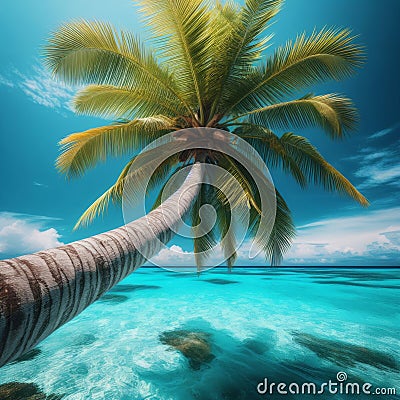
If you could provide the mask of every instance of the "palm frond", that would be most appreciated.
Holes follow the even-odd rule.
[[[225,193],[224,199],[229,199],[232,209],[238,209],[242,204],[246,204],[248,208],[253,207],[261,214],[261,209],[255,200],[258,193],[258,189],[254,183],[254,181],[247,176],[245,168],[237,161],[226,155],[222,155],[222,159],[220,161],[220,165],[232,176],[217,185],[221,188],[221,193]]]
[[[69,176],[73,176],[82,175],[86,169],[94,166],[97,162],[105,160],[108,155],[116,156],[120,156],[141,148],[155,139],[170,131],[174,121],[164,116],[155,117],[138,119],[125,123],[90,129],[86,131],[70,135],[60,142],[62,152],[58,158],[56,164],[59,171]]]
[[[220,43],[215,61],[217,65],[215,69],[211,69],[210,75],[212,76],[210,87],[215,89],[212,98],[214,101],[212,109],[218,111],[218,104],[225,91],[239,83],[243,77],[243,73],[252,67],[254,62],[258,61],[272,36],[266,36],[260,39],[260,36],[265,30],[270,20],[279,12],[283,0],[247,0],[243,8],[238,12],[234,7],[228,3],[216,11],[222,16],[221,20],[225,25],[227,33]],[[228,18],[223,17],[229,16],[229,23]]]
[[[227,75],[230,67],[230,50],[237,37],[238,24],[240,15],[240,8],[234,1],[228,1],[222,4],[218,1],[210,16],[210,24],[216,27],[214,35],[214,51],[209,65],[206,72],[206,95],[204,100],[210,110],[209,116],[212,117],[216,110],[216,103],[222,94],[223,87],[222,82],[223,77]]]
[[[194,246],[195,261],[199,272],[205,261],[211,254],[212,250],[217,243],[216,233],[208,214],[200,212],[201,207],[206,204],[209,204],[213,196],[213,189],[207,184],[202,184],[197,197],[192,206],[191,211],[192,230],[194,235],[193,242]]]
[[[259,216],[255,213],[253,214],[252,225],[252,229],[250,230],[250,234],[254,239],[256,244],[263,250],[266,257],[270,262],[272,266],[278,265],[282,262],[284,254],[289,250],[293,240],[296,235],[296,230],[292,219],[290,210],[282,196],[277,189],[276,191],[276,214],[274,224],[271,232],[269,236],[264,236],[256,235],[259,222]]]
[[[80,114],[116,119],[128,119],[148,117],[154,115],[162,114],[171,117],[175,117],[179,115],[185,114],[185,110],[177,99],[170,96],[167,98],[160,97],[157,93],[147,89],[140,89],[107,85],[89,85],[77,93],[73,100],[73,105],[76,112]]]
[[[292,133],[285,133],[280,139],[281,144],[285,149],[287,153],[297,164],[307,178],[317,184],[321,185],[327,190],[332,192],[334,191],[344,195],[348,195],[363,206],[368,206],[369,204],[367,199],[352,185],[350,181],[346,178],[330,164],[326,161],[313,145],[304,137],[295,135]]]
[[[241,84],[231,88],[231,92],[224,105],[223,110],[227,113],[241,114],[273,103],[283,98],[302,89],[330,79],[339,80],[349,76],[361,65],[364,59],[362,47],[355,43],[350,31],[346,29],[324,29],[319,32],[313,32],[309,38],[305,34],[299,35],[294,42],[290,41],[284,46],[277,49],[273,56],[269,58],[264,66],[242,78]]]
[[[260,37],[260,36],[266,29],[271,19],[279,12],[283,2],[283,0],[246,0],[245,4],[241,12],[241,19],[240,17],[242,28],[240,34],[241,39],[237,45],[233,60],[234,64],[237,66],[248,67],[261,58],[261,53],[266,49],[266,45],[272,36]]]
[[[273,168],[282,168],[283,171],[290,173],[299,185],[304,188],[307,184],[306,178],[296,162],[287,153],[281,142],[279,137],[270,130],[261,126],[249,124],[235,130],[234,133],[249,143],[260,155],[267,165]]]
[[[283,255],[290,247],[292,241],[295,236],[295,228],[291,216],[290,211],[279,192],[275,188],[276,202],[276,210],[275,219],[270,233],[267,226],[260,226],[262,215],[267,216],[272,210],[263,210],[263,206],[260,195],[261,188],[259,188],[251,175],[253,171],[249,171],[234,160],[231,160],[237,170],[240,170],[240,174],[235,174],[237,178],[244,188],[251,188],[251,201],[249,201],[250,213],[250,220],[249,235],[253,238],[255,242],[263,251],[266,257],[271,263],[271,265],[278,265],[282,260]]]
[[[334,94],[318,96],[308,95],[296,100],[276,104],[254,110],[242,116],[248,116],[251,123],[265,126],[270,129],[280,129],[285,130],[295,128],[304,128],[312,126],[320,127],[328,133],[331,138],[342,138],[344,133],[354,129],[358,120],[358,116],[357,111],[350,100]]]
[[[147,24],[151,26],[153,34],[161,51],[161,55],[174,69],[179,75],[179,82],[186,99],[191,104],[196,104],[200,111],[200,119],[204,118],[203,99],[205,84],[205,75],[209,64],[210,54],[212,54],[211,42],[213,27],[209,25],[210,17],[210,12],[202,0],[138,0],[142,12],[145,16]]]
[[[123,31],[118,32],[111,24],[97,21],[78,20],[74,22],[64,24],[52,34],[44,50],[45,62],[54,75],[71,84],[84,84],[111,85],[127,87],[145,88],[159,94],[161,98],[172,96],[178,99],[189,111],[190,108],[181,97],[177,88],[177,84],[168,69],[160,65],[152,52],[146,50],[140,42],[132,33]]]
[[[236,211],[231,209],[227,204],[225,199],[221,199],[221,194],[217,192],[215,196],[214,208],[216,212],[217,220],[216,222],[218,227],[220,239],[220,244],[228,267],[230,270],[233,266],[237,258],[237,242],[234,228],[232,218],[232,213]]]
[[[127,184],[132,185],[136,184],[146,176],[143,172],[143,168],[132,169],[132,165],[139,157],[135,156],[127,163],[115,183],[88,207],[78,220],[74,227],[75,230],[83,226],[89,225],[95,218],[104,214],[111,202],[115,205],[120,205],[123,199],[125,186]],[[148,192],[161,185],[172,172],[177,163],[177,155],[169,158],[159,165],[153,173],[148,183],[147,188]]]

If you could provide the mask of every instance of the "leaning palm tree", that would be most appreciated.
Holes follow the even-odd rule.
[[[284,168],[303,188],[310,182],[321,184],[327,189],[349,195],[364,206],[368,203],[350,182],[325,160],[308,140],[291,132],[278,136],[273,132],[318,126],[333,139],[340,139],[355,126],[357,114],[349,99],[333,94],[316,95],[308,94],[292,99],[300,90],[328,79],[338,79],[349,76],[362,62],[362,50],[354,42],[348,30],[325,29],[308,37],[303,34],[265,58],[265,51],[271,38],[263,34],[281,7],[282,0],[249,0],[242,9],[229,2],[211,7],[206,1],[143,1],[138,2],[151,30],[156,50],[149,50],[130,32],[119,32],[107,23],[80,21],[64,25],[52,36],[46,50],[46,62],[55,75],[71,84],[90,84],[76,95],[73,104],[78,113],[109,118],[120,122],[70,135],[61,141],[62,153],[57,162],[58,169],[68,176],[77,176],[110,156],[132,155],[132,159],[124,169],[114,185],[89,207],[79,220],[76,227],[86,224],[105,211],[109,202],[120,203],[130,166],[141,147],[170,132],[193,127],[209,127],[229,130],[250,143],[270,166]],[[277,218],[271,235],[258,241],[273,264],[278,263],[290,245],[294,230],[289,209],[277,190]],[[202,185],[193,213],[194,226],[198,223],[198,210],[205,199],[220,198],[213,202],[218,216],[219,227],[194,241],[195,252],[204,252],[226,233],[226,204],[208,185]],[[251,206],[252,226],[257,225],[261,208],[254,183],[242,165],[226,155],[207,152],[207,161],[229,170],[240,182]],[[153,178],[162,187],[163,180],[184,166],[204,159],[206,151],[185,151],[165,161]],[[230,267],[235,258],[234,254],[227,261]],[[230,241],[222,242],[227,246],[236,245]]]
[[[57,163],[58,170],[69,177],[79,176],[108,157],[130,155],[131,159],[114,184],[86,210],[77,223],[77,227],[87,224],[105,211],[110,202],[122,202],[125,184],[132,176],[131,166],[147,144],[167,134],[189,128],[215,128],[233,133],[253,146],[268,166],[288,172],[304,189],[309,183],[321,185],[327,190],[349,196],[365,207],[368,202],[345,177],[332,166],[305,137],[292,133],[297,129],[316,127],[333,139],[341,139],[356,126],[357,112],[350,100],[337,94],[316,95],[301,91],[327,80],[338,80],[350,76],[363,63],[363,52],[348,30],[327,29],[298,37],[268,54],[271,37],[265,33],[282,4],[282,0],[247,0],[242,8],[231,2],[211,4],[206,0],[140,0],[139,6],[150,32],[152,49],[147,47],[132,33],[117,30],[107,23],[80,20],[62,25],[51,37],[45,51],[45,62],[55,76],[69,84],[85,86],[72,101],[76,112],[111,119],[112,124],[72,134],[61,141],[62,151]],[[140,220],[116,230],[53,250],[0,263],[10,281],[10,302],[3,315],[19,317],[11,325],[0,318],[0,335],[3,348],[0,364],[11,360],[34,345],[63,323],[69,320],[158,250]],[[240,184],[250,211],[250,236],[255,234],[263,212],[257,187],[250,170],[229,155],[205,149],[193,149],[179,152],[162,163],[151,178],[151,187],[162,190],[169,177],[182,168],[194,165],[181,189],[162,205],[159,196],[150,215],[164,241],[170,240],[172,227],[178,217],[188,214],[194,227],[199,223],[199,208],[210,199],[216,211],[217,224],[210,232],[194,239],[195,253],[208,250],[228,232],[230,208],[216,188],[202,183],[202,163],[217,165],[230,172]],[[255,238],[272,264],[278,264],[290,246],[295,232],[289,208],[280,193],[276,190],[276,219],[270,236]],[[173,207],[178,195],[186,191],[185,206],[167,221],[156,220],[160,210]],[[229,267],[235,262],[235,235],[223,241]],[[39,283],[36,274],[38,265],[46,265],[50,272]],[[134,231],[135,243],[127,239],[127,231]],[[16,276],[20,277],[21,286],[15,287]],[[139,247],[141,256],[135,254]]]

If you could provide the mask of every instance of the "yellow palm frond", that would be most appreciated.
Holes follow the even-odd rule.
[[[347,131],[355,129],[358,118],[357,111],[350,100],[334,94],[317,96],[308,95],[299,99],[282,103],[279,103],[256,109],[235,118],[248,117],[251,123],[264,126],[270,129],[280,129],[303,128],[313,126],[321,127],[333,138],[341,138],[343,135],[343,130]]]
[[[154,117],[138,119],[129,122],[95,128],[82,132],[69,135],[60,142],[62,152],[58,158],[56,164],[59,171],[69,176],[74,176],[81,175],[89,168],[93,166],[100,161],[104,161],[108,155],[115,156],[120,156],[141,148],[155,139],[170,131],[175,121],[163,116]]]
[[[211,60],[211,56],[214,52],[213,39],[216,35],[215,30],[219,27],[210,25],[210,11],[207,3],[202,0],[140,0],[141,11],[145,16],[147,24],[151,26],[154,38],[159,46],[161,55],[166,61],[179,75],[179,83],[187,101],[199,108],[200,119],[204,124],[204,107],[203,100],[205,92],[205,77]]]
[[[232,112],[239,114],[276,102],[286,95],[292,94],[305,87],[309,87],[318,83],[331,79],[337,80],[350,76],[364,61],[363,48],[355,43],[350,31],[346,29],[341,30],[335,29],[324,29],[318,32],[314,31],[309,38],[304,34],[298,36],[294,42],[290,41],[284,46],[277,49],[273,56],[268,59],[265,65],[243,77],[240,83],[230,88],[230,92],[222,108],[225,114]]]
[[[297,164],[304,174],[310,180],[317,184],[321,185],[327,190],[337,192],[344,195],[347,195],[355,200],[364,207],[369,205],[368,200],[352,185],[350,181],[346,178],[330,164],[326,161],[313,145],[304,137],[295,135],[291,133],[285,133],[280,139],[281,144],[285,149],[287,153]]]
[[[156,93],[147,89],[140,89],[107,85],[90,85],[81,90],[75,97],[73,101],[73,105],[76,113],[116,119],[127,119],[148,117],[154,115],[160,114],[172,117],[185,114],[185,110],[176,98],[170,96],[166,98],[161,97]]]
[[[230,88],[236,86],[247,72],[260,59],[262,54],[273,35],[259,37],[266,29],[270,21],[279,11],[283,1],[281,0],[247,0],[243,8],[238,12],[234,12],[235,8],[226,4],[219,13],[223,17],[226,13],[229,18],[229,23],[222,18],[221,19],[229,30],[225,40],[222,40],[218,49],[218,54],[215,58],[218,65],[215,70],[211,70],[210,74],[214,79],[211,80],[210,87],[214,88],[213,105],[213,110],[218,110],[221,97],[223,98],[230,93]]]
[[[50,38],[44,50],[45,62],[54,75],[68,83],[75,84],[102,84],[129,87],[133,85],[138,88],[144,88],[158,94],[164,98],[172,95],[176,98],[190,111],[189,107],[180,96],[177,84],[169,71],[159,63],[152,52],[145,49],[141,43],[132,33],[123,31],[118,32],[111,24],[97,21],[80,20],[62,25]]]
[[[74,228],[75,230],[83,226],[87,226],[97,217],[105,213],[111,201],[115,205],[120,205],[124,195],[124,190],[126,183],[130,186],[137,184],[146,177],[148,177],[149,165],[144,164],[139,168],[133,169],[132,164],[139,159],[137,155],[128,162],[122,171],[117,180],[113,185],[89,206],[85,212],[81,215]],[[149,191],[162,184],[177,164],[177,156],[175,155],[162,162],[153,173],[148,183],[147,190]],[[131,194],[129,193],[125,193],[125,198]],[[153,163],[151,162],[150,169],[153,169]],[[128,199],[131,201],[136,199]]]

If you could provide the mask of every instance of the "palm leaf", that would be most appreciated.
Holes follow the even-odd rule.
[[[304,128],[312,126],[320,127],[326,131],[332,138],[341,138],[344,133],[355,128],[358,118],[357,112],[349,99],[332,94],[317,96],[309,95],[296,100],[272,105],[254,110],[238,117],[248,116],[251,123],[268,127],[270,129],[279,129]]]
[[[368,206],[368,200],[351,184],[349,180],[345,177],[323,158],[314,146],[304,137],[295,135],[292,133],[285,133],[280,139],[281,144],[285,149],[287,153],[297,164],[307,178],[317,184],[321,184],[327,191],[334,191],[351,197],[363,206]]]
[[[284,254],[289,250],[292,242],[297,233],[292,219],[290,210],[285,201],[277,189],[276,192],[276,214],[274,224],[271,232],[269,236],[256,236],[259,220],[259,216],[257,213],[253,213],[252,223],[252,227],[250,231],[250,236],[254,238],[256,244],[263,250],[266,257],[274,267],[282,262]]]
[[[199,272],[205,261],[210,256],[213,249],[217,245],[217,240],[215,232],[215,227],[211,226],[211,222],[209,218],[208,214],[202,214],[203,220],[200,216],[200,210],[203,205],[210,204],[214,195],[212,188],[207,184],[202,184],[197,197],[192,206],[191,211],[192,230],[194,235],[193,242],[194,246],[195,261]]]
[[[236,174],[237,178],[244,188],[250,188],[251,192],[251,201],[249,201],[250,211],[250,220],[249,235],[253,238],[255,242],[263,251],[266,257],[271,263],[271,265],[278,265],[282,260],[283,255],[290,247],[292,241],[295,236],[295,230],[289,209],[279,192],[275,189],[276,201],[276,213],[271,232],[265,230],[266,226],[260,229],[261,215],[267,215],[270,210],[262,210],[262,205],[259,190],[251,174],[255,171],[250,172],[234,160],[230,162],[235,165],[237,170],[240,170],[240,174]]]
[[[236,131],[233,132],[249,143],[257,151],[268,166],[275,168],[282,168],[282,171],[289,172],[300,186],[304,188],[307,184],[306,178],[296,162],[287,153],[281,142],[279,137],[270,130],[260,126],[250,124],[234,130]]]
[[[237,243],[234,230],[232,226],[232,213],[236,211],[231,209],[227,204],[225,199],[221,199],[221,195],[218,193],[214,196],[215,198],[214,207],[216,212],[217,218],[217,225],[219,230],[220,242],[221,247],[228,267],[230,269],[232,268],[237,258]]]
[[[51,37],[44,51],[45,63],[56,76],[71,84],[101,84],[129,87],[144,88],[158,94],[162,99],[171,96],[177,99],[190,110],[179,94],[176,83],[168,70],[160,65],[152,53],[146,50],[137,38],[129,32],[122,31],[118,32],[108,23],[93,21],[78,20],[74,22],[63,24]]]
[[[214,99],[213,110],[219,110],[218,104],[221,98],[229,97],[230,89],[240,83],[243,78],[243,74],[252,68],[253,64],[259,60],[261,56],[272,36],[259,37],[267,27],[271,19],[279,12],[283,0],[247,0],[244,6],[233,21],[231,32],[226,41],[222,42],[223,47],[220,51],[220,55],[217,59],[220,65],[219,71],[221,75],[213,73],[215,78],[213,83],[217,89],[216,92],[219,96]]]
[[[105,118],[120,119],[129,119],[145,117],[160,114],[173,117],[186,113],[184,109],[177,99],[170,96],[167,98],[161,98],[158,94],[146,89],[139,89],[106,85],[90,85],[81,90],[74,98],[73,103],[75,111],[81,114],[97,116]]]
[[[90,129],[86,131],[70,135],[61,141],[62,152],[57,160],[56,165],[59,171],[70,176],[82,175],[86,169],[90,168],[100,161],[104,161],[108,155],[116,156],[120,156],[141,148],[155,139],[170,131],[173,125],[173,121],[166,117],[162,116],[149,118],[137,119],[130,122]]]
[[[284,46],[277,49],[273,56],[268,59],[266,65],[243,77],[241,83],[231,88],[229,97],[225,102],[223,109],[226,113],[231,112],[240,114],[271,104],[287,95],[294,93],[305,87],[309,87],[318,83],[331,79],[337,80],[350,76],[363,62],[363,48],[355,43],[350,31],[346,29],[341,30],[335,29],[324,29],[319,32],[314,32],[308,39],[305,34],[299,35],[294,42],[290,41]]]
[[[196,104],[200,112],[200,119],[204,119],[203,99],[205,84],[205,75],[209,64],[210,54],[212,54],[212,36],[213,28],[209,25],[210,13],[202,0],[140,0],[141,12],[145,15],[147,24],[152,27],[153,34],[161,51],[161,55],[179,74],[179,82],[186,99],[190,104]]]
[[[124,190],[127,182],[130,185],[137,183],[144,178],[148,174],[143,174],[143,168],[132,169],[132,165],[139,157],[135,156],[127,163],[115,183],[94,202],[93,202],[81,216],[75,225],[74,230],[78,229],[80,227],[89,225],[96,217],[104,214],[111,202],[115,205],[121,205],[124,194]],[[149,180],[147,188],[148,192],[161,185],[172,172],[173,169],[177,162],[177,156],[174,156],[161,163],[156,169]],[[125,196],[130,195],[125,192]]]

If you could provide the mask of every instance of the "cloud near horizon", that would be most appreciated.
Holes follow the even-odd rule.
[[[400,265],[400,206],[390,209],[370,211],[349,216],[323,219],[298,227],[298,235],[284,259],[283,265],[305,266],[310,265],[347,265],[351,266],[388,265]],[[161,252],[151,260],[164,266],[184,265],[194,265],[194,258],[192,254],[176,244],[159,251]],[[267,265],[264,256],[260,254],[254,258],[249,258],[249,252],[252,243],[247,239],[238,250],[237,266],[260,266]],[[212,265],[222,250],[217,246],[216,255],[209,258],[207,264]]]
[[[284,260],[292,264],[305,264],[354,265],[358,266],[369,265],[400,265],[400,206],[388,209],[371,211],[367,210],[364,213],[350,216],[324,219],[298,227],[298,236]]]
[[[64,243],[59,240],[61,236],[55,228],[48,226],[50,222],[56,220],[53,218],[24,214],[5,212],[0,212],[0,258],[13,257],[28,253],[39,251],[59,246]]]

